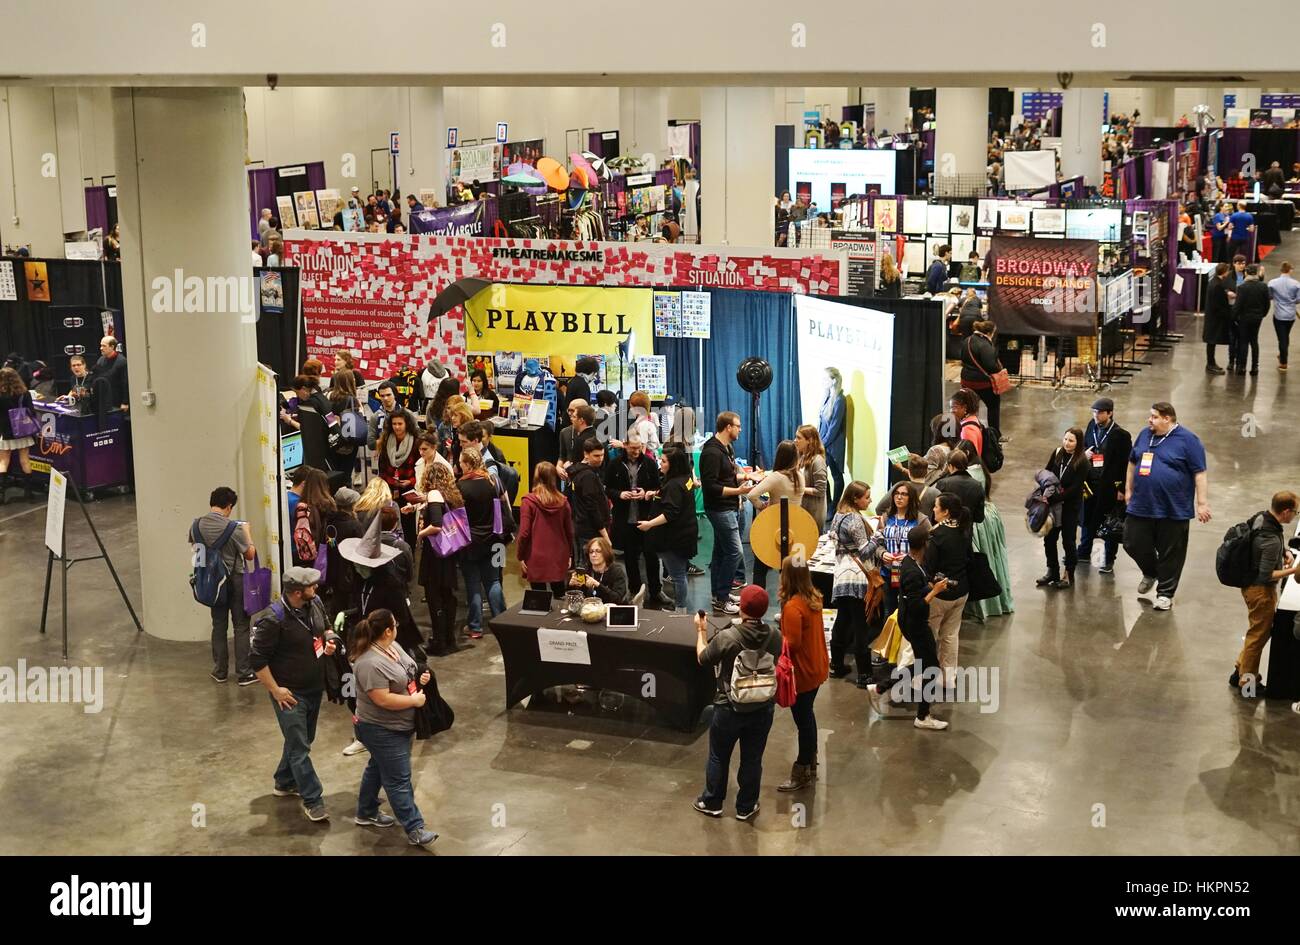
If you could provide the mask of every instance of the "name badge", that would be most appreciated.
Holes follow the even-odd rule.
[[[1100,453],[1095,452],[1091,454],[1091,464],[1094,469],[1101,469],[1104,465],[1104,455]]]
[[[1154,452],[1149,451],[1142,454],[1139,466],[1139,475],[1148,477],[1151,473],[1151,469],[1154,458]]]
[[[313,637],[313,646],[316,658],[321,658],[324,654],[324,640],[320,637]]]
[[[408,689],[407,687],[408,694],[412,695],[416,693],[417,687],[415,681],[408,681]]]

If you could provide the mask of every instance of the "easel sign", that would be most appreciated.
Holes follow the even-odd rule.
[[[62,655],[64,660],[68,660],[68,638],[67,617],[68,611],[67,572],[77,562],[103,559],[107,565],[119,592],[139,632],[143,632],[143,628],[90,516],[80,491],[75,482],[56,469],[51,468],[47,507],[45,543],[48,550],[46,577],[40,629],[41,634],[45,633],[50,597],[50,589],[54,562],[59,560],[61,575],[62,618]],[[99,554],[75,558],[68,557],[66,551],[66,499],[69,484],[99,549]]]

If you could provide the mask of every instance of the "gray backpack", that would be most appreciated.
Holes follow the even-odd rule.
[[[743,649],[735,656],[730,680],[726,690],[726,694],[732,706],[739,712],[754,711],[775,700],[777,691],[776,657],[766,649]],[[770,640],[770,627],[764,645]],[[739,631],[731,630],[739,637]]]

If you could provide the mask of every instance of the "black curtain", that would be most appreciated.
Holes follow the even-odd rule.
[[[1279,162],[1285,176],[1289,177],[1292,165],[1296,159],[1296,144],[1297,132],[1289,129],[1252,129],[1250,135],[1250,152],[1255,155],[1256,168],[1261,172],[1267,170],[1274,161]]]
[[[260,312],[256,329],[258,361],[270,367],[280,380],[279,389],[285,389],[306,359],[306,330],[299,306],[299,270],[295,267],[284,267],[277,270],[281,275],[285,310],[280,314]],[[259,280],[264,269],[255,267],[254,274]]]
[[[778,196],[784,191],[790,189],[789,176],[789,149],[795,147],[795,125],[776,125],[775,130],[775,191],[774,196]]]
[[[999,126],[999,122],[1004,122],[1005,126],[1009,129],[1012,116],[1015,112],[1014,105],[1014,94],[1010,88],[990,88],[988,99],[990,130]]]
[[[66,377],[66,357],[62,351],[64,344],[56,338],[55,327],[60,326],[70,307],[93,309],[110,309],[114,311],[115,335],[125,343],[120,263],[86,260],[48,259],[27,260],[14,257],[5,257],[13,266],[18,299],[14,301],[0,301],[0,347],[5,355],[15,351],[29,360],[44,360]],[[45,262],[51,302],[35,301],[28,298],[24,262]],[[91,366],[98,357],[98,337],[103,335],[102,326],[95,338],[95,345],[85,353]]]
[[[945,334],[941,302],[916,299],[892,299],[821,296],[825,300],[894,314],[894,340],[890,440],[891,446],[906,445],[913,452],[924,453],[930,443],[930,419],[947,408],[943,388],[943,366],[945,362]]]

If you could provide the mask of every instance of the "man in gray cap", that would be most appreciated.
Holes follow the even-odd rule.
[[[282,580],[282,599],[257,615],[252,638],[249,665],[270,694],[284,739],[283,753],[274,775],[273,794],[278,797],[301,796],[305,816],[314,822],[329,819],[323,800],[323,789],[310,758],[325,681],[324,657],[333,656],[340,638],[329,628],[327,614],[315,591],[322,578],[319,570],[295,566],[286,571]]]
[[[1123,498],[1128,459],[1132,446],[1132,436],[1114,421],[1114,403],[1111,398],[1101,397],[1092,404],[1093,418],[1086,428],[1083,445],[1088,459],[1087,480],[1092,495],[1084,501],[1081,532],[1077,554],[1086,561],[1091,554],[1092,542],[1100,525]],[[1112,574],[1121,535],[1104,538],[1105,550],[1104,562],[1099,573]]]

